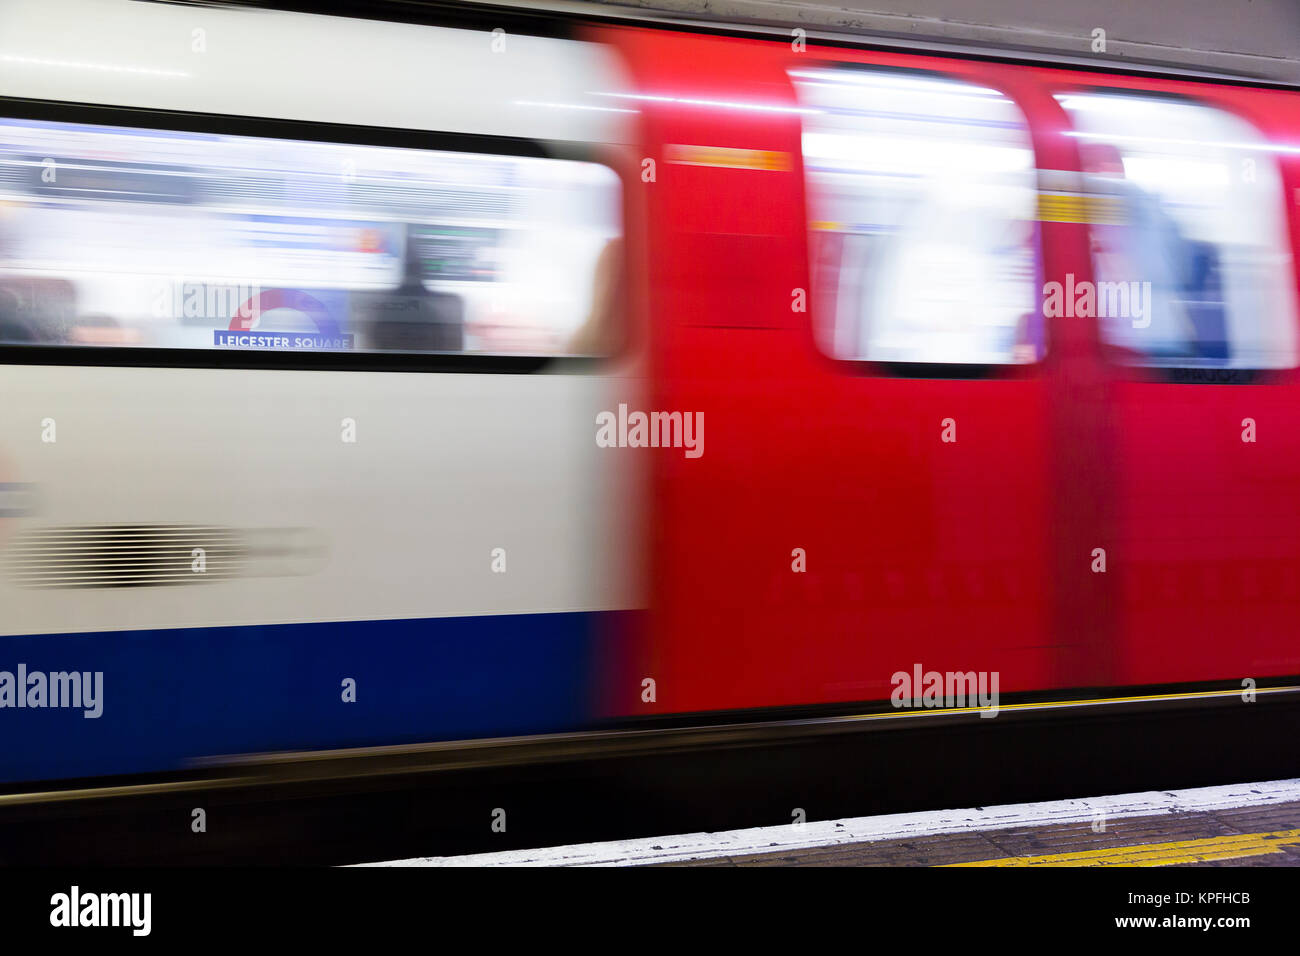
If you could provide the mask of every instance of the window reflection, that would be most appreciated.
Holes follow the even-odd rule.
[[[1005,364],[1037,361],[1045,349],[1037,292],[1036,168],[1025,121],[1014,104],[994,90],[939,78],[829,68],[792,72],[801,104],[818,109],[804,120],[803,149],[809,189],[819,338],[825,351],[838,358],[923,363]]]
[[[598,264],[620,234],[620,182],[611,170],[599,164],[566,160],[0,119],[0,342],[22,344],[552,355],[596,341],[578,334],[600,303],[610,270]]]
[[[1282,186],[1274,156],[1259,133],[1239,118],[1195,102],[1120,93],[1075,93],[1058,97],[1074,125],[1087,188],[1097,204],[1091,228],[1092,255],[1098,286],[1121,283],[1144,292],[1149,301],[1116,315],[1100,315],[1103,334],[1131,364],[1209,368],[1275,368],[1295,366],[1295,310],[1292,269],[1283,220]]]

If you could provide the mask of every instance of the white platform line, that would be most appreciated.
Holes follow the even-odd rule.
[[[783,851],[823,846],[940,835],[949,833],[1090,822],[1104,812],[1106,820],[1187,812],[1201,812],[1300,801],[1300,779],[1161,792],[1149,792],[994,807],[907,813],[725,831],[457,856],[417,858],[361,865],[368,866],[631,866]]]

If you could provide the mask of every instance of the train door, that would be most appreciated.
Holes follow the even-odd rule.
[[[1049,509],[1047,357],[1052,347],[1037,300],[1042,271],[1034,146],[1027,122],[1013,101],[981,78],[816,64],[813,55],[783,56],[774,45],[724,39],[641,36],[623,44],[639,86],[658,176],[652,184],[653,408],[703,414],[707,439],[701,458],[654,450],[651,639],[643,666],[657,687],[650,710],[691,711],[886,701],[898,675],[916,670],[996,675],[1001,692],[1043,687],[1052,676]]]
[[[808,673],[808,689],[826,699],[922,698],[915,673],[974,673],[1005,693],[1045,687],[1054,679],[1048,637],[1052,615],[1048,359],[1054,345],[1040,308],[1043,262],[1034,141],[1023,110],[989,75],[958,67],[936,72],[841,64],[797,67],[789,71],[804,115],[802,146],[807,195],[812,311],[807,325],[820,360],[813,386],[821,414],[834,420],[833,437],[820,452],[825,603],[812,616],[826,641],[816,669]]]
[[[1117,505],[1114,541],[1106,542],[1106,576],[1120,618],[1118,683],[1149,684],[1293,673],[1296,602],[1300,599],[1300,511],[1295,506],[1295,487],[1300,475],[1300,417],[1294,392],[1297,360],[1296,285],[1285,218],[1285,191],[1278,153],[1249,121],[1203,100],[1126,89],[1073,87],[1055,96],[1070,118],[1089,197],[1094,288],[1075,288],[1073,305],[1082,318],[1095,317],[1113,379],[1111,411],[1117,443],[1112,466]]]

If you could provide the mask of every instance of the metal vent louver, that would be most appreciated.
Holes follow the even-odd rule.
[[[43,528],[25,531],[16,536],[4,557],[8,572],[19,586],[30,588],[96,588],[192,585],[230,578],[239,573],[248,555],[243,532],[238,529],[207,526],[150,524]]]

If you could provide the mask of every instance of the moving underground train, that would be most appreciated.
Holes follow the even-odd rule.
[[[0,785],[162,773],[240,756],[790,717],[919,720],[961,702],[922,675],[963,676],[982,688],[971,714],[1122,700],[1182,700],[1287,691],[1300,675],[1300,287],[1300,91],[1280,86],[612,21],[492,13],[428,23],[122,0],[4,0],[0,23]]]

